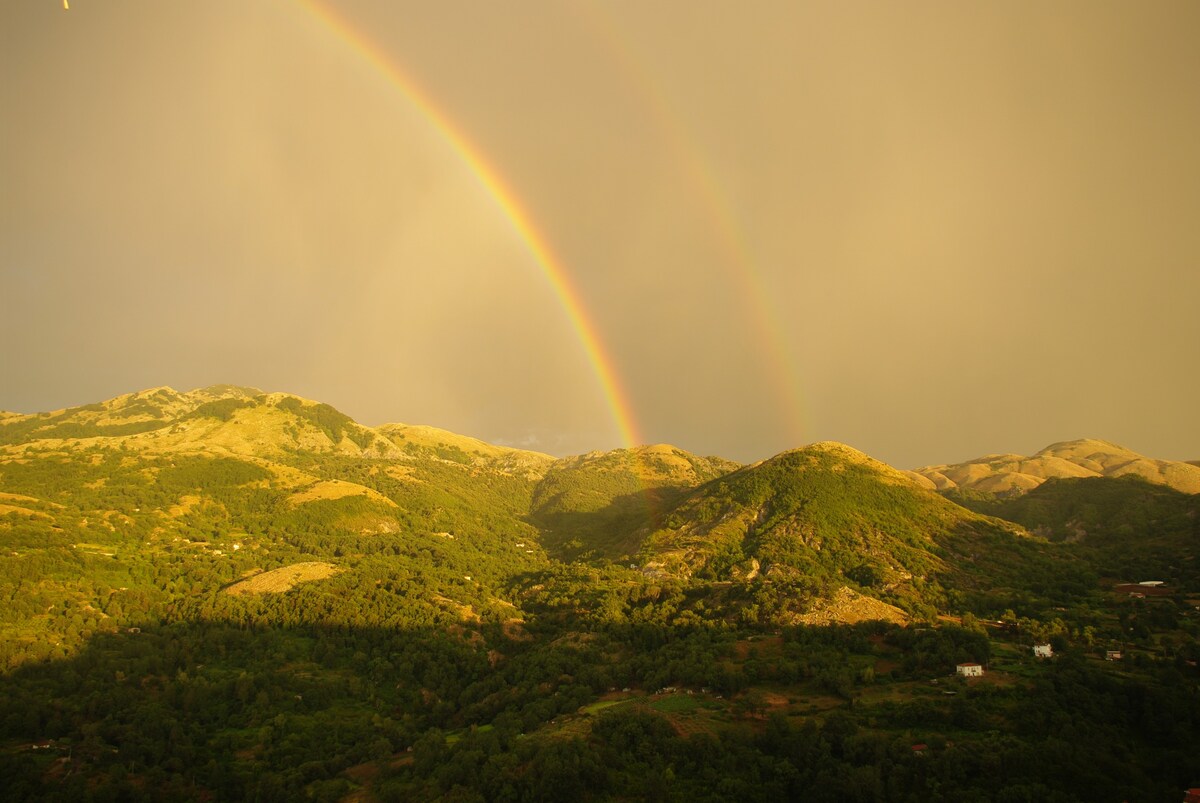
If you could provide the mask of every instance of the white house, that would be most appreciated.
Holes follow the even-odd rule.
[[[1051,645],[1047,643],[1048,644],[1039,644],[1033,646],[1033,655],[1038,658],[1051,658],[1053,653]]]
[[[984,673],[983,666],[977,663],[969,662],[956,665],[956,674],[965,677],[981,677]]]
[[[1122,660],[1122,654],[1120,650],[1106,650],[1105,657],[1105,661],[1113,661]]]

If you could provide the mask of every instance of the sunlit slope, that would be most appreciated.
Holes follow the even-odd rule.
[[[227,385],[219,385],[183,393],[165,386],[122,395],[109,400],[60,410],[26,415],[9,413],[0,414],[0,444],[19,443],[35,440],[122,436],[161,429],[206,403],[226,399],[249,399],[261,394],[260,390]]]
[[[1116,477],[1132,475],[1187,493],[1200,493],[1200,466],[1191,463],[1149,458],[1120,446],[1102,440],[1082,439],[1053,444],[1028,457],[1014,454],[989,455],[962,463],[933,466],[916,469],[914,474],[924,478],[929,487],[944,490],[959,488],[998,493],[1019,493],[1035,488],[1050,478]]]
[[[257,389],[226,385],[217,385],[181,393],[165,386],[123,395],[110,400],[52,412],[27,415],[5,414],[0,420],[0,447],[38,443],[37,449],[52,448],[56,443],[88,441],[96,445],[115,445],[141,451],[160,452],[199,451],[277,459],[293,453],[326,453],[401,460],[428,458],[539,477],[555,459],[543,454],[498,446],[431,427],[387,424],[377,429],[363,426],[330,405],[285,393],[264,393]]]
[[[885,584],[927,574],[941,564],[930,552],[935,536],[977,519],[975,515],[914,484],[909,478],[860,452],[838,443],[820,443],[788,452],[705,485],[677,506],[645,541],[641,555],[672,572],[683,572],[716,580],[743,577],[755,573],[768,577],[854,573],[857,566],[870,566]]]
[[[532,478],[540,478],[556,460],[552,456],[536,452],[494,445],[477,439],[429,426],[388,423],[375,428],[375,432],[387,438],[405,455],[433,457],[514,473],[519,473]]]
[[[737,469],[740,465],[717,457],[700,457],[669,445],[657,445],[592,453],[557,460],[535,488],[531,503],[531,521],[543,529],[543,543],[559,557],[594,556],[616,558],[636,551],[638,542],[633,533],[652,524],[656,516],[686,492],[708,481]]]
[[[303,615],[321,621],[341,621],[340,599],[361,583],[377,588],[375,605],[401,618],[512,616],[512,606],[502,601],[510,579],[547,565],[535,528],[526,521],[535,480],[553,458],[491,445],[426,428],[387,427],[386,434],[359,425],[332,407],[292,396],[237,388],[213,388],[186,393],[157,389],[43,416],[11,416],[0,429],[0,598],[7,600],[7,618],[0,618],[0,664],[12,664],[69,650],[88,634],[167,615],[167,611],[197,605],[243,576],[319,562],[337,566],[338,575],[299,587],[293,592],[322,600]],[[211,605],[240,605],[224,597]],[[138,424],[132,433],[121,422]]]
[[[840,443],[818,443],[743,469],[699,487],[666,514],[662,526],[644,535],[638,558],[646,573],[705,582],[759,582],[791,584],[805,593],[830,601],[847,589],[907,608],[943,606],[948,592],[969,592],[990,586],[1023,587],[1041,580],[1048,565],[1029,557],[1041,547],[1019,527],[968,511],[918,484],[907,475]]]
[[[219,385],[182,393],[166,387],[144,390],[100,402],[48,413],[25,415],[0,421],[0,445],[38,444],[40,450],[58,443],[88,441],[149,451],[214,450],[261,456],[277,455],[288,449],[346,450],[343,440],[358,444],[360,450],[375,440],[374,436],[332,407],[285,394],[265,394],[253,388]]]
[[[533,480],[554,460],[546,455],[501,447],[427,427],[386,426],[378,431],[358,424],[331,406],[282,393],[263,394],[253,389],[217,386],[182,394],[164,387],[47,415],[23,416],[0,427],[0,466],[8,465],[9,483],[19,482],[18,476],[42,476],[30,487],[75,501],[90,500],[103,511],[105,491],[115,477],[136,476],[148,482],[185,464],[201,493],[176,497],[156,512],[171,519],[186,515],[201,507],[209,480],[220,486],[224,470],[242,465],[263,475],[246,492],[264,490],[277,494],[282,504],[277,514],[299,515],[303,511],[353,509],[361,530],[449,532],[454,522],[500,520],[529,536],[534,532],[519,519],[527,513]],[[112,432],[123,419],[151,429],[132,433]],[[111,510],[128,507],[114,491]],[[102,466],[114,472],[112,477],[94,469]]]

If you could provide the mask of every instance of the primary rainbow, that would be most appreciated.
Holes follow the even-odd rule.
[[[440,133],[472,172],[501,209],[525,243],[559,300],[577,334],[600,385],[613,419],[625,446],[632,448],[642,443],[632,406],[611,358],[569,275],[543,235],[538,230],[516,194],[496,169],[488,163],[480,149],[434,103],[389,55],[341,16],[318,0],[302,0],[301,4],[324,26],[331,31],[389,80],[422,114]]]

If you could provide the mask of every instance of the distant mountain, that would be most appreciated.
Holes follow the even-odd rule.
[[[989,455],[962,463],[920,468],[911,473],[925,482],[927,487],[943,491],[956,488],[1003,494],[1021,493],[1037,487],[1050,478],[1119,477],[1133,475],[1187,493],[1200,493],[1200,464],[1149,458],[1120,446],[1101,440],[1083,439],[1052,444],[1031,456],[1009,454]]]
[[[285,393],[266,393],[254,388],[218,385],[182,393],[166,386],[119,396],[111,400],[52,412],[27,415],[12,414],[0,419],[0,445],[105,438],[103,442],[151,452],[210,451],[271,459],[294,453],[325,453],[406,459],[425,457],[541,476],[554,459],[547,455],[494,445],[431,427],[389,424],[373,429],[359,424],[332,406]]]
[[[949,491],[950,498],[976,511],[1019,523],[1035,534],[1069,545],[1074,552],[1084,557],[1102,574],[1116,580],[1160,579],[1175,585],[1189,586],[1200,580],[1200,495],[1184,493],[1134,474],[1119,477],[1051,478],[1028,492],[1017,496],[999,497],[979,491]]]
[[[251,398],[263,392],[256,389],[224,385],[218,385],[181,394],[170,387],[159,387],[122,395],[107,401],[54,411],[31,414],[5,414],[0,420],[0,444],[21,443],[35,440],[107,437],[136,434],[161,429],[204,404],[222,400],[237,401]]]

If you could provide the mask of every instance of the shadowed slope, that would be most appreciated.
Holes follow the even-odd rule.
[[[631,554],[637,547],[636,531],[650,525],[658,514],[687,491],[737,468],[738,464],[717,457],[700,457],[668,445],[657,445],[592,453],[562,459],[555,463],[534,490],[530,520],[543,530],[543,542],[553,555],[566,558],[588,555],[616,558]]]

